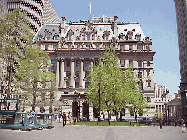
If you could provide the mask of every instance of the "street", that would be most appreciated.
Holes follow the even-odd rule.
[[[131,140],[182,140],[186,140],[187,138],[187,133],[182,133],[181,131],[181,127],[177,126],[178,127],[170,126],[163,126],[163,129],[160,129],[159,126],[149,126],[139,127],[117,126],[80,126],[74,125],[76,126],[66,125],[64,128],[61,123],[60,125],[58,122],[53,122],[53,123],[55,127],[52,129],[37,130],[27,131],[14,130],[4,129],[0,129],[0,140],[52,140],[63,140],[61,139],[68,140],[90,140],[94,139],[101,140],[124,140],[122,139]]]

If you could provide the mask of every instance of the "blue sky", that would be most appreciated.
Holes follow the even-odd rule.
[[[179,58],[178,41],[176,19],[175,8],[173,0],[117,0],[113,1],[101,0],[72,0],[68,1],[58,0],[50,0],[59,17],[65,16],[67,22],[72,21],[89,20],[89,10],[88,6],[91,1],[92,16],[97,17],[102,17],[103,15],[109,17],[118,16],[118,22],[139,22],[143,30],[144,34],[148,37],[152,38],[153,47],[153,51],[156,53],[153,59],[154,69],[154,82],[159,85],[163,85],[167,86],[171,94],[178,91],[179,89],[178,87],[180,83],[180,69]]]

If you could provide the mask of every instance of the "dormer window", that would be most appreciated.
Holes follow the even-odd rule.
[[[150,49],[149,50],[149,45],[146,45],[146,50],[149,51]]]
[[[86,45],[86,48],[89,49],[90,49],[90,45]]]
[[[73,36],[69,35],[68,38],[68,40],[71,40],[71,37]]]
[[[71,48],[71,45],[68,45],[68,48]]]
[[[85,40],[85,35],[82,35],[82,39]]]
[[[95,40],[95,35],[93,33],[92,38],[92,40]]]
[[[87,40],[90,40],[90,35],[87,35]]]
[[[106,35],[106,39],[107,41],[109,36],[107,35]]]
[[[96,49],[99,49],[99,45],[96,45]]]
[[[80,49],[80,45],[77,45],[77,49]]]

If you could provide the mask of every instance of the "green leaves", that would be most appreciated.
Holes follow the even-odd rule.
[[[131,104],[131,106],[141,109],[145,107],[145,102],[141,95],[141,92],[137,83],[138,79],[138,78],[133,72],[132,74],[133,68],[129,68],[124,71],[123,72],[120,68],[119,60],[116,54],[115,50],[113,46],[108,47],[105,51],[103,56],[99,61],[96,67],[95,65],[91,68],[90,75],[90,83],[87,89],[85,90],[89,93],[88,94],[87,96],[91,104],[92,104],[96,107],[98,107],[99,102],[98,93],[99,87],[100,89],[100,93],[101,109],[106,111],[109,110],[113,110],[120,111],[123,107],[124,109],[126,104]]]

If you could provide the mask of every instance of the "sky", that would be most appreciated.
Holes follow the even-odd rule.
[[[118,22],[139,22],[145,35],[146,36],[152,39],[152,46],[153,52],[157,52],[153,58],[154,72],[154,82],[160,85],[165,85],[169,90],[171,95],[179,90],[178,86],[180,85],[180,68],[179,55],[178,42],[177,29],[175,9],[175,4],[173,0],[116,0],[112,1],[104,0],[71,0],[67,1],[59,0],[50,0],[60,20],[62,16],[66,16],[66,22],[72,21],[73,22],[77,22],[81,20],[89,20],[90,9],[88,7],[91,1],[91,13],[92,17],[103,17],[103,15],[109,17],[118,16]]]

